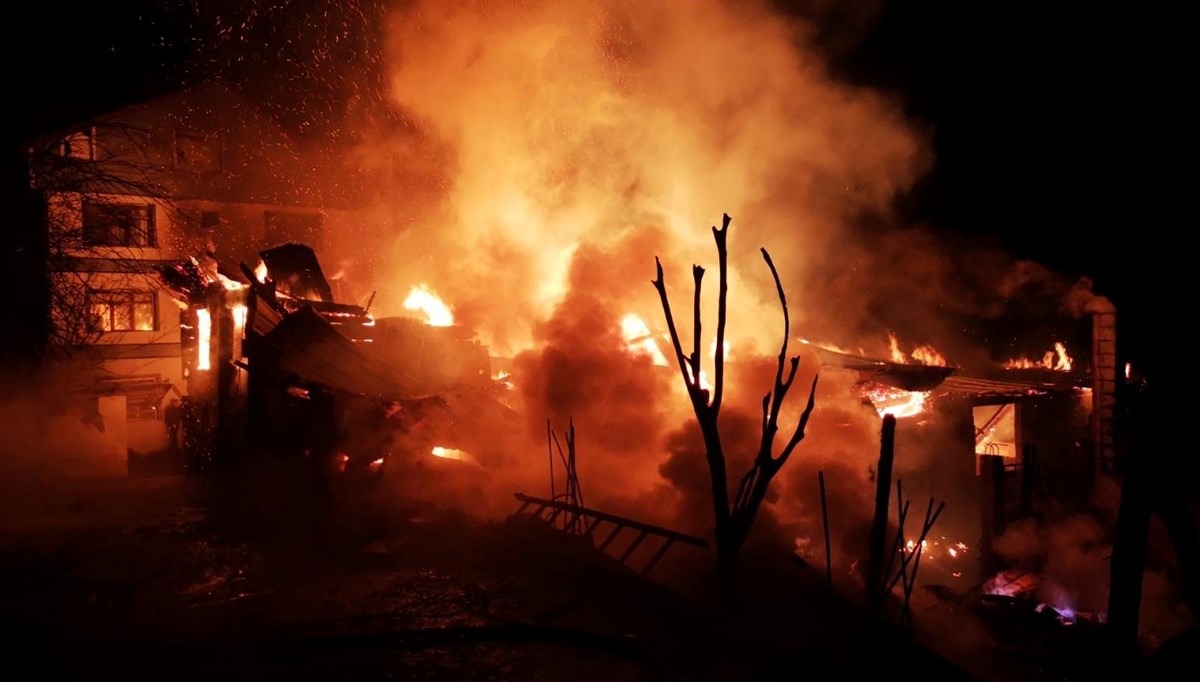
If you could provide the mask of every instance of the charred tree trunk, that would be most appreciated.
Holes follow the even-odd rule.
[[[799,355],[787,360],[790,321],[785,294],[776,268],[765,248],[760,251],[773,276],[784,319],[783,338],[773,387],[762,399],[762,436],[757,454],[750,469],[742,478],[734,498],[730,501],[726,459],[718,425],[724,386],[724,360],[728,281],[727,232],[731,217],[725,214],[721,228],[712,227],[719,263],[718,313],[714,357],[714,380],[711,390],[701,385],[701,293],[704,268],[693,264],[693,342],[690,355],[685,355],[668,298],[661,262],[656,258],[657,278],[652,282],[659,294],[677,362],[704,440],[706,461],[709,468],[717,550],[718,587],[727,605],[733,596],[736,558],[749,533],[772,480],[804,437],[807,424],[815,405],[816,375],[813,380],[807,404],[791,437],[778,455],[774,455],[774,442],[778,429],[778,416],[786,396],[793,383],[799,367]]]
[[[893,466],[896,420],[894,415],[884,415],[882,427],[880,453],[876,474],[876,492],[874,516],[870,531],[867,566],[864,580],[866,603],[873,605],[880,596],[880,592],[884,587],[883,565],[886,551],[889,505]]]

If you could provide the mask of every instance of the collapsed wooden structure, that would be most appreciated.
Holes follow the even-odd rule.
[[[186,471],[203,476],[244,458],[248,452],[309,458],[338,473],[361,472],[380,473],[390,455],[391,434],[404,430],[431,410],[445,406],[440,397],[489,379],[487,351],[464,329],[435,327],[405,318],[375,319],[365,307],[332,301],[332,290],[309,246],[287,244],[261,252],[259,273],[243,264],[235,271],[210,260],[191,259],[162,268],[160,277],[181,303],[183,370],[188,388],[185,410],[184,446]]]

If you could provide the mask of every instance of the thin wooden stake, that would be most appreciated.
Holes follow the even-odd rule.
[[[819,471],[818,474],[823,521],[827,584],[832,585],[832,569],[831,546],[829,523],[829,516],[827,502],[825,483],[823,471]]]

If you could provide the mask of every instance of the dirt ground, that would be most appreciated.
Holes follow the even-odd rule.
[[[705,595],[703,570],[693,570],[695,580],[677,579],[682,567],[708,565],[703,551],[679,547],[673,566],[662,569],[671,586],[639,576],[562,534],[532,522],[474,520],[452,510],[401,502],[379,491],[330,499],[291,494],[213,493],[215,488],[174,478],[43,481],[10,488],[0,504],[0,611],[18,667],[33,679],[120,675],[125,679],[247,679],[281,675],[303,678],[442,680],[750,680],[838,677],[900,669],[934,679],[1071,679],[1043,662],[1016,659],[993,646],[982,628],[945,653],[972,668],[972,676],[895,631],[865,627],[862,613],[823,587],[821,574],[788,561],[772,566],[750,562],[743,599],[732,615],[721,616]],[[925,598],[915,637],[936,639],[943,632],[981,626],[956,612],[951,599]]]

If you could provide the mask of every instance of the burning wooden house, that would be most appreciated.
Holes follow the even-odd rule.
[[[310,458],[327,472],[380,474],[392,453],[395,438],[444,404],[442,395],[481,386],[490,380],[488,352],[466,331],[454,326],[438,327],[411,318],[374,318],[366,307],[337,302],[311,248],[298,244],[287,244],[263,251],[256,270],[243,265],[235,273],[211,260],[192,259],[167,266],[160,272],[164,283],[177,297],[182,308],[182,351],[187,389],[185,448],[188,470],[202,475],[254,454]]]
[[[893,336],[891,358],[879,359],[809,343],[823,366],[856,372],[861,398],[882,416],[889,414],[916,427],[899,429],[911,440],[910,449],[936,448],[936,485],[938,489],[963,491],[963,501],[978,500],[981,551],[985,557],[991,554],[992,544],[1010,520],[1033,513],[1038,490],[1050,490],[1057,503],[1083,507],[1109,496],[1110,512],[1115,515],[1115,484],[1109,475],[1119,470],[1117,395],[1124,376],[1119,376],[1115,342],[1115,308],[1104,298],[1096,298],[1089,307],[1090,329],[1080,328],[1075,337],[1090,336],[1091,352],[1074,358],[1063,341],[1050,341],[1044,355],[971,368],[953,366],[932,348],[922,347],[910,354],[899,353]]]

